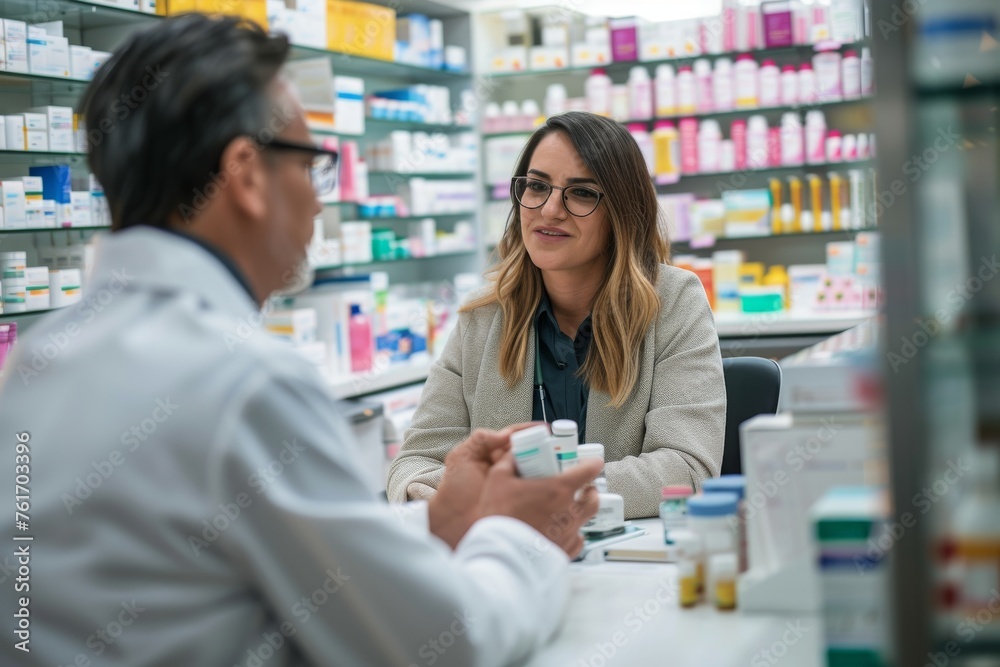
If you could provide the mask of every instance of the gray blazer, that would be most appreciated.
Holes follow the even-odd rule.
[[[584,442],[605,444],[606,474],[610,491],[623,495],[626,518],[656,516],[663,485],[688,484],[698,488],[702,479],[720,474],[725,430],[726,397],[718,338],[704,290],[694,273],[662,264],[656,285],[661,301],[660,315],[647,332],[640,355],[640,378],[622,408],[611,408],[609,394],[592,389],[589,396],[587,426]],[[476,428],[497,429],[532,419],[534,333],[532,329],[523,376],[510,388],[499,374],[499,345],[502,329],[502,313],[496,304],[461,314],[457,326],[430,375],[398,458],[391,466],[387,482],[388,495],[394,502],[429,495],[441,482],[444,456]]]

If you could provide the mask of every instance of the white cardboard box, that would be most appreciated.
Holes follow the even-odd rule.
[[[27,26],[25,22],[9,19],[3,19],[3,36],[6,54],[4,62],[6,71],[27,73],[29,71],[28,60],[27,33]]]

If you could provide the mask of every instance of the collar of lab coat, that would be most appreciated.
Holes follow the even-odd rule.
[[[100,236],[96,244],[94,263],[86,292],[92,296],[105,286],[116,293],[122,289],[160,291],[175,293],[183,292],[193,294],[209,307],[239,318],[260,309],[228,269],[215,257],[203,247],[181,236],[146,226],[136,226],[125,230]]]

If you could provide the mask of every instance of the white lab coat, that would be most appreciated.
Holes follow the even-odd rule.
[[[258,309],[229,271],[202,246],[149,227],[102,237],[84,303],[45,318],[21,337],[0,384],[0,438],[3,455],[0,498],[13,498],[15,433],[30,433],[30,527],[31,543],[0,540],[1,664],[150,666],[273,667],[290,665],[427,666],[501,665],[522,658],[553,633],[565,604],[567,557],[532,528],[514,519],[495,517],[477,522],[454,553],[427,532],[425,506],[394,510],[371,495],[339,409],[316,372],[290,348],[260,332]],[[30,654],[13,648],[15,604],[20,596],[30,596]],[[30,591],[11,594],[18,565],[13,549],[30,544]]]

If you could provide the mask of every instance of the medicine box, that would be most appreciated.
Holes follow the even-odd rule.
[[[50,304],[52,308],[64,307],[79,302],[82,296],[81,287],[81,273],[79,269],[62,269],[49,271],[50,299]]]
[[[83,191],[71,191],[71,203],[70,226],[75,227],[84,227],[92,225],[91,218],[91,196],[89,192]]]
[[[32,109],[35,114],[45,116],[48,132],[48,150],[56,152],[73,152],[75,148],[75,142],[73,132],[73,111],[71,107],[53,106],[45,106]]]
[[[71,78],[83,80],[89,80],[92,76],[94,69],[92,49],[86,46],[71,45],[69,48],[70,54],[70,74]]]
[[[25,212],[26,228],[45,228],[44,204],[42,200],[38,200],[27,200],[25,203]]]
[[[38,200],[40,203],[43,199],[43,182],[41,178],[37,176],[25,176],[20,179],[24,183],[25,197],[27,201]]]
[[[338,133],[349,134],[363,134],[365,129],[364,97],[364,80],[356,77],[340,76],[334,76],[335,99],[334,118],[335,128]]]
[[[6,228],[26,228],[26,201],[23,181],[17,180],[2,180],[0,184],[0,202],[3,206],[4,210]]]
[[[342,0],[327,0],[327,26],[328,48],[333,51],[389,61],[393,61],[396,30],[396,13],[394,9],[363,2],[349,2]]]
[[[25,131],[24,118],[22,114],[6,115],[4,124],[6,144],[6,150],[25,150]]]
[[[268,18],[266,0],[158,0],[156,7],[157,14],[167,16],[190,12],[198,12],[210,14],[218,14],[245,17],[257,23],[266,30],[268,29]],[[138,4],[136,0],[134,8],[138,9]]]
[[[44,198],[53,200],[58,203],[70,203],[71,181],[70,169],[68,165],[55,165],[51,166],[37,166],[29,168],[29,175],[42,177]]]
[[[3,38],[5,55],[4,68],[8,71],[28,73],[29,72],[27,38],[27,26],[25,22],[9,19],[3,19]]]

